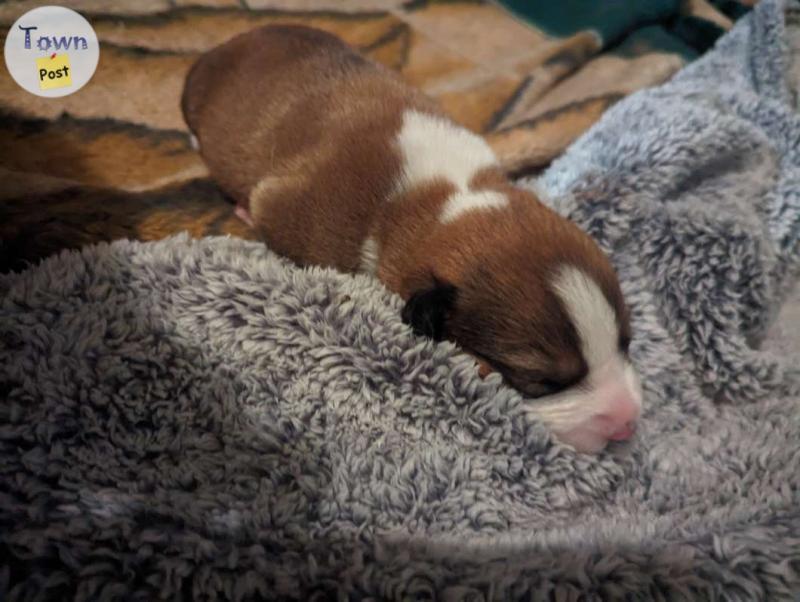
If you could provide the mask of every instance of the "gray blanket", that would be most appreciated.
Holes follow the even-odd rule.
[[[800,119],[797,112],[800,75],[800,3],[765,0],[709,53],[663,87],[639,93],[620,103],[537,182],[529,182],[610,249],[635,317],[632,356],[644,379],[646,410],[640,436],[633,444],[591,457],[558,445],[525,412],[525,400],[494,377],[480,381],[471,361],[450,344],[436,345],[414,337],[399,319],[400,300],[367,278],[296,268],[259,245],[227,239],[190,240],[184,236],[152,244],[121,242],[56,256],[22,274],[0,277],[0,571],[1,600],[303,599],[366,598],[466,600],[503,599],[789,599],[800,591],[800,343],[788,329],[798,313],[779,314],[800,265]]]

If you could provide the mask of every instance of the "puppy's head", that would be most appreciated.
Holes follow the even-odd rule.
[[[560,440],[584,452],[599,452],[609,441],[630,439],[641,409],[641,392],[638,377],[627,356],[631,337],[628,314],[615,272],[607,258],[590,237],[574,225],[525,195],[524,202],[536,205],[533,212],[526,209],[465,218],[441,234],[448,250],[438,253],[431,249],[430,277],[426,285],[419,287],[408,299],[402,317],[418,332],[436,339],[450,339],[476,357],[483,372],[498,371],[508,383],[529,398],[528,410],[546,423]]]

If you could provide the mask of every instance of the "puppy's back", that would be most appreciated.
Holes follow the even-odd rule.
[[[365,61],[334,36],[321,31],[300,26],[267,26],[240,35],[206,53],[197,61],[188,74],[181,101],[184,117],[191,131],[198,139],[202,153],[212,172],[224,189],[236,198],[246,197],[251,187],[264,173],[263,153],[268,150],[273,158],[302,151],[303,140],[314,125],[314,109],[303,110],[300,105],[321,94],[326,87],[325,79],[346,77],[348,72],[363,68]],[[286,123],[286,116],[303,112],[305,117],[293,124]],[[275,131],[282,126],[292,129],[292,133]]]
[[[231,110],[260,101],[270,101],[276,88],[281,97],[291,93],[293,88],[314,86],[314,77],[329,71],[345,71],[365,62],[363,58],[353,52],[338,38],[321,30],[300,26],[284,25],[261,27],[239,35],[203,54],[190,70],[187,76],[181,102],[182,111],[189,127],[195,132],[201,120],[210,116],[205,113],[210,107],[214,111],[218,102],[228,102]],[[304,75],[313,79],[303,81]]]
[[[256,226],[273,249],[301,263],[314,263],[349,270],[357,269],[361,246],[375,214],[394,186],[401,166],[394,140],[407,109],[440,114],[434,101],[405,84],[397,74],[363,57],[333,35],[303,26],[266,26],[241,35],[202,55],[187,77],[182,103],[185,120],[199,141],[200,152],[218,184],[249,211]]]

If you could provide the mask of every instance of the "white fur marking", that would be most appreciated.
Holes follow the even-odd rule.
[[[599,451],[606,445],[610,434],[607,430],[608,426],[600,417],[613,413],[620,397],[626,397],[637,406],[641,408],[642,394],[638,376],[634,368],[625,358],[617,354],[607,364],[590,373],[583,388],[572,387],[553,395],[532,400],[526,409],[528,413],[549,426],[559,439],[573,446],[580,451],[591,453]]]
[[[457,191],[445,204],[440,219],[442,223],[449,223],[469,211],[505,207],[509,202],[505,195],[492,191],[473,192],[469,190],[469,183],[478,171],[497,164],[497,159],[493,151],[483,139],[467,130],[439,117],[411,110],[405,112],[402,127],[397,137],[397,143],[403,159],[403,174],[393,198],[416,186],[437,180],[443,180],[454,185]]]
[[[563,266],[553,282],[555,291],[563,303],[580,337],[583,355],[592,371],[607,363],[617,352],[619,327],[614,311],[596,282],[581,270],[572,266]]]
[[[642,402],[642,391],[638,376],[632,365],[618,350],[618,336],[619,326],[613,309],[594,280],[578,268],[565,265],[553,280],[553,285],[580,337],[583,355],[590,370],[582,387],[572,387],[556,394],[531,401],[528,412],[548,425],[561,440],[584,452],[595,452],[604,448],[613,433],[608,430],[623,427],[624,415],[636,416]]]
[[[190,134],[190,145],[193,150],[198,151],[199,151],[200,148],[199,141],[195,135],[194,134]]]
[[[374,276],[376,274],[379,260],[379,250],[377,241],[373,237],[368,236],[363,243],[360,256],[360,268],[361,272]]]
[[[474,192],[468,191],[457,193],[449,197],[442,211],[440,218],[440,222],[444,224],[454,221],[468,211],[497,208],[501,208],[508,205],[508,200],[507,196],[501,193],[493,191],[480,191]]]
[[[411,187],[442,177],[461,190],[466,190],[473,175],[482,169],[497,164],[497,159],[492,150],[482,138],[442,118],[410,110],[405,112],[402,127],[396,139],[403,157],[404,171],[404,187]]]

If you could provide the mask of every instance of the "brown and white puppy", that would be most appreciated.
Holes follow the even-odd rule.
[[[610,262],[586,233],[542,204],[533,194],[514,187],[500,170],[494,153],[482,139],[450,121],[428,97],[404,84],[397,75],[361,56],[331,34],[300,26],[269,26],[243,34],[204,54],[189,72],[182,100],[182,111],[213,177],[237,203],[237,213],[255,227],[272,249],[298,262],[372,274],[406,300],[402,318],[420,334],[453,341],[477,358],[483,375],[494,369],[531,400],[527,406],[565,442],[584,452],[600,451],[609,441],[630,438],[642,404],[639,380],[627,357],[631,331],[622,293]]]

